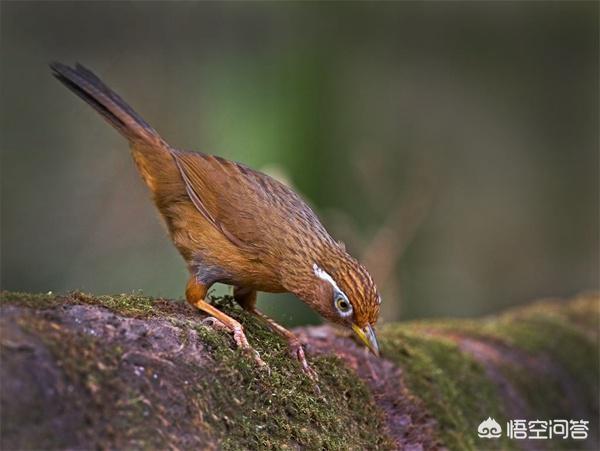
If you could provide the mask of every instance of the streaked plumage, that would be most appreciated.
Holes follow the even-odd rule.
[[[380,299],[373,281],[367,270],[346,252],[345,248],[330,236],[310,207],[290,188],[265,174],[217,156],[171,148],[137,113],[90,71],[79,64],[72,68],[55,62],[52,68],[57,78],[94,108],[129,141],[133,157],[141,175],[152,193],[153,199],[166,224],[173,242],[187,263],[191,275],[187,292],[188,300],[199,308],[213,315],[233,331],[241,326],[234,320],[203,302],[206,291],[216,281],[236,286],[236,298],[245,309],[255,312],[256,291],[279,292],[292,292],[329,320],[351,328],[365,330],[362,340],[377,320]],[[336,290],[351,303],[351,307],[335,303]],[[274,329],[292,341],[294,336],[269,320]],[[341,312],[336,305],[351,309],[351,315]],[[235,341],[246,341],[240,328]],[[317,268],[329,277],[319,277],[315,272]],[[366,343],[376,352],[376,342]]]

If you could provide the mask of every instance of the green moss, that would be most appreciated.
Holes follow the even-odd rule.
[[[40,293],[30,293],[18,292],[0,291],[0,304],[5,305],[7,304],[24,306],[29,308],[40,309],[44,309],[56,306],[61,302],[61,298],[50,292],[44,294]]]
[[[316,383],[305,375],[297,362],[289,357],[286,343],[267,329],[262,321],[235,306],[231,296],[213,299],[219,308],[240,321],[245,328],[249,340],[270,369],[259,369],[252,358],[234,347],[231,335],[202,325],[198,313],[184,303],[151,298],[136,294],[94,297],[79,292],[63,296],[2,292],[0,298],[3,304],[21,305],[38,310],[70,304],[86,304],[102,306],[122,315],[142,318],[157,317],[168,320],[181,329],[182,341],[190,339],[187,330],[194,328],[212,356],[210,378],[194,377],[199,368],[185,363],[164,367],[178,388],[171,394],[185,393],[186,414],[179,422],[192,422],[193,429],[220,440],[223,449],[347,449],[350,445],[356,449],[392,449],[394,445],[386,434],[383,418],[366,386],[335,357],[318,357],[309,359],[321,379]],[[502,424],[507,418],[495,384],[476,360],[457,346],[455,334],[515,349],[527,355],[547,358],[563,371],[583,395],[586,409],[597,419],[598,391],[598,297],[589,297],[565,304],[542,303],[501,316],[477,321],[456,320],[421,322],[385,326],[379,333],[383,353],[402,368],[407,387],[430,415],[436,419],[438,432],[445,445],[452,449],[509,448],[517,444],[504,438],[497,441],[482,441],[476,438],[477,425],[489,415]],[[31,314],[22,327],[41,336],[72,382],[87,394],[74,400],[81,410],[97,416],[89,423],[102,425],[115,447],[160,448],[173,441],[163,422],[173,414],[165,410],[178,404],[169,397],[160,400],[165,388],[145,392],[132,388],[119,371],[122,349],[110,347],[93,337],[80,335]],[[562,417],[567,410],[560,374],[551,373],[547,378],[532,377],[527,366],[521,366],[508,355],[506,362],[495,362],[496,367],[513,386],[533,412],[545,418]]]
[[[153,298],[134,293],[129,294],[105,295],[95,297],[81,293],[75,293],[71,296],[81,302],[96,305],[100,305],[125,316],[142,317],[147,317],[155,315],[157,313],[155,309],[156,302]]]
[[[491,416],[501,423],[507,416],[501,407],[507,404],[498,399],[494,382],[488,379],[476,365],[468,368],[469,357],[461,352],[455,344],[462,336],[486,343],[497,350],[505,358],[494,362],[495,369],[509,382],[531,414],[541,418],[563,418],[583,407],[588,418],[598,418],[599,384],[598,324],[600,305],[599,297],[590,295],[568,302],[546,301],[510,311],[503,315],[480,320],[452,320],[416,322],[384,328],[380,336],[384,352],[404,368],[407,381],[412,391],[421,397],[440,424],[442,436],[450,447],[469,448],[482,446],[472,439],[480,420]],[[564,441],[555,441],[553,447],[567,449],[582,445]],[[516,445],[509,442],[502,446]],[[477,411],[477,402],[482,407]]]
[[[189,419],[198,428],[221,441],[219,447],[225,449],[317,449],[342,450],[351,446],[355,449],[393,449],[394,445],[385,431],[384,421],[366,385],[336,357],[317,357],[309,361],[320,377],[316,383],[303,373],[299,363],[289,356],[287,343],[271,332],[261,320],[240,309],[229,296],[211,299],[218,308],[240,321],[244,327],[249,341],[268,365],[268,369],[259,369],[253,358],[235,347],[231,335],[202,325],[197,312],[182,303],[157,300],[135,294],[96,297],[75,292],[63,297],[16,295],[6,293],[6,302],[41,309],[70,304],[99,305],[125,316],[142,317],[159,316],[170,321],[182,330],[181,338],[189,339],[186,330],[194,328],[214,359],[210,378],[196,378],[197,368],[186,364],[178,364],[176,377],[181,378]],[[42,321],[23,325],[43,337],[44,341],[61,365],[73,384],[79,384],[91,397],[91,401],[84,396],[78,398],[82,410],[110,418],[105,427],[115,432],[113,444],[133,444],[141,448],[162,448],[170,441],[164,427],[156,423],[157,411],[148,416],[149,405],[156,409],[163,403],[131,388],[118,372],[120,350],[111,349],[89,336],[83,336]],[[105,412],[106,407],[114,409],[109,413]],[[91,423],[100,422],[97,416]]]
[[[162,316],[176,312],[191,315],[195,312],[182,301],[172,301],[144,296],[138,292],[96,296],[76,291],[63,295],[56,295],[51,292],[44,294],[36,294],[2,291],[0,295],[1,304],[18,305],[40,310],[52,308],[63,305],[85,304],[102,306],[114,312],[124,316],[146,318],[153,316]]]
[[[520,353],[522,358],[528,355],[534,357],[540,361],[538,370],[542,376],[535,378],[531,378],[531,369],[516,362],[500,365],[503,374],[514,383],[520,394],[530,405],[532,412],[543,412],[548,416],[562,417],[569,410],[569,406],[565,405],[565,384],[577,388],[587,412],[597,418],[600,388],[598,377],[600,366],[598,324],[600,316],[600,300],[597,296],[585,295],[570,301],[542,301],[521,308],[513,309],[504,314],[476,321],[470,320],[459,320],[427,323],[427,327],[442,333],[458,333],[506,347]]]
[[[572,323],[580,326],[582,331],[588,332],[591,338],[597,340],[600,327],[600,296],[593,294],[582,294],[576,299],[566,303],[561,303],[561,313]]]
[[[303,373],[298,363],[289,357],[287,346],[279,337],[275,336],[259,321],[244,312],[220,302],[220,307],[239,320],[244,326],[251,342],[270,369],[259,369],[251,357],[231,348],[231,338],[208,328],[199,326],[197,330],[201,338],[211,350],[217,365],[217,376],[209,381],[201,381],[195,388],[198,401],[207,402],[210,414],[206,419],[221,435],[223,449],[320,449],[343,450],[351,446],[355,449],[393,449],[394,445],[384,432],[384,422],[366,386],[335,357],[316,357],[309,362],[319,374],[319,381],[315,383]]]
[[[483,368],[470,356],[459,350],[456,344],[441,337],[429,336],[421,330],[422,324],[406,325],[390,325],[383,327],[379,334],[384,355],[403,368],[406,383],[411,392],[423,401],[428,411],[438,421],[439,433],[445,445],[451,449],[475,449],[499,447],[504,449],[511,448],[511,443],[504,439],[492,442],[477,439],[477,428],[481,421],[491,416],[501,423],[507,419],[501,407],[502,403],[495,386],[486,375]]]
[[[548,370],[548,377],[538,383],[536,392],[551,393],[561,379],[566,379],[565,383],[575,387],[580,392],[587,411],[597,416],[598,412],[600,386],[598,378],[600,359],[598,352],[598,341],[590,339],[589,335],[585,334],[577,324],[570,323],[567,318],[558,316],[553,312],[543,311],[532,315],[503,317],[486,325],[481,331],[487,335],[501,340],[517,348],[522,349],[533,355],[545,356],[557,370]],[[562,414],[567,410],[563,402],[555,402],[551,396],[542,396],[534,405],[540,411]],[[530,393],[529,387],[523,393]]]

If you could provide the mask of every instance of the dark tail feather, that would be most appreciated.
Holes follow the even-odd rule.
[[[157,132],[136,113],[126,102],[107,86],[93,73],[82,65],[78,64],[74,68],[55,62],[50,64],[54,76],[66,86],[89,104],[97,111],[112,125],[129,140],[134,140],[138,139],[155,141],[160,138]]]

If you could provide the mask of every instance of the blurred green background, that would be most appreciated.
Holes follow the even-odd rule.
[[[181,297],[187,276],[183,262],[171,244],[131,160],[125,141],[99,116],[52,78],[46,63],[55,60],[71,64],[78,61],[95,70],[175,147],[201,150],[237,160],[287,180],[313,204],[330,231],[369,266],[384,296],[384,319],[432,316],[474,316],[544,296],[565,296],[599,286],[598,109],[598,2],[365,3],[5,2],[0,4],[2,197],[1,284],[3,289],[59,292],[77,289],[98,293],[141,291],[156,296]],[[259,304],[287,325],[318,321],[296,298],[261,294]]]

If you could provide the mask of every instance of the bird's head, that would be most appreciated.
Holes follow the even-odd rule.
[[[326,261],[314,262],[311,275],[313,282],[312,296],[313,300],[312,305],[322,316],[331,321],[351,329],[359,338],[375,355],[379,355],[379,345],[373,327],[378,320],[381,298],[371,277],[367,270],[354,259],[344,252],[343,255],[339,255],[334,259],[326,259]]]

